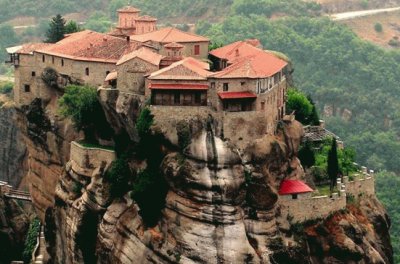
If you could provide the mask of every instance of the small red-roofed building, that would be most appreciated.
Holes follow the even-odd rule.
[[[208,92],[209,89],[208,76],[212,73],[208,71],[209,67],[207,63],[202,62],[190,57],[174,63],[167,67],[152,73],[148,78],[146,93],[146,97],[151,98],[151,105],[178,106],[207,106]]]
[[[279,195],[281,196],[281,199],[291,199],[306,198],[310,198],[311,194],[314,190],[310,188],[307,184],[300,180],[283,180],[281,183],[279,191]]]

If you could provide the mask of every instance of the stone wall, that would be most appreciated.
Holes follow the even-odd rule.
[[[103,163],[109,164],[116,159],[115,151],[97,148],[91,148],[85,147],[73,141],[71,143],[70,162],[71,160],[72,169],[78,174],[90,177],[94,174],[93,173],[94,169],[101,167]]]
[[[290,219],[293,223],[298,222],[303,222],[307,220],[317,219],[321,218],[325,218],[334,212],[344,209],[346,206],[346,195],[343,190],[340,194],[336,193],[333,194],[332,197],[324,196],[313,197],[308,199],[288,199],[280,197],[279,203],[281,211],[282,216],[285,218]]]
[[[346,191],[346,193],[353,195],[356,198],[362,195],[365,195],[370,196],[375,195],[375,179],[373,175],[374,174],[369,174],[363,173],[361,177],[356,179],[350,182],[347,176],[344,177],[344,183]]]

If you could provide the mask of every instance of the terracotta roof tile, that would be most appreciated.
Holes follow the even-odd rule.
[[[115,63],[119,60],[121,56],[138,48],[141,44],[126,41],[125,39],[115,37],[105,34],[95,32],[88,30],[83,31],[71,34],[62,40],[50,46],[37,50],[37,52],[52,55],[73,59],[75,60],[92,61]]]
[[[194,42],[207,42],[210,40],[209,39],[202,36],[197,35],[186,32],[184,32],[172,27],[168,27],[159,30],[144,34],[131,36],[131,39],[136,41],[143,42],[152,41],[162,43],[179,42],[177,43]]]
[[[172,43],[169,43],[163,46],[166,48],[176,49],[175,48],[177,49],[184,48],[184,46],[180,44],[175,42],[170,42]]]
[[[132,59],[137,57],[154,65],[159,66],[160,62],[164,57],[163,55],[158,54],[154,52],[150,49],[145,47],[143,47],[130,53],[123,55],[119,61],[117,62],[117,66],[122,64]]]
[[[169,90],[208,90],[208,84],[202,84],[182,83],[177,84],[161,83],[150,83],[149,86],[150,89]]]
[[[303,138],[303,142],[309,141],[311,142],[315,142],[322,141],[328,138],[335,138],[338,140],[340,140],[340,138],[336,135],[330,131],[326,129],[319,126],[305,126],[304,129],[305,134]]]
[[[313,192],[313,190],[306,184],[302,181],[298,180],[283,180],[280,187],[279,194],[282,195],[298,194],[302,193]]]
[[[145,15],[140,17],[134,20],[139,21],[147,21],[152,22],[157,21],[157,18],[152,17],[147,15]]]
[[[258,52],[248,56],[237,59],[234,63],[223,70],[215,73],[212,77],[217,78],[263,78],[272,76],[276,73],[281,71],[288,63],[272,54],[262,50],[258,50]]]
[[[208,70],[210,66],[206,63],[202,62],[190,57],[174,63],[167,67],[155,72],[150,75],[149,79],[152,80],[207,80],[207,77],[212,73]]]

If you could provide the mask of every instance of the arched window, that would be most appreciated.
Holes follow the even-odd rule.
[[[64,61],[65,60],[61,59],[61,66],[64,66]]]
[[[88,77],[89,75],[89,70],[88,66],[85,70],[85,73]]]
[[[45,62],[45,55],[42,55],[42,62]]]

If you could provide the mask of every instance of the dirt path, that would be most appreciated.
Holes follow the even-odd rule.
[[[400,7],[393,7],[395,8],[376,9],[370,10],[356,11],[341,13],[334,14],[330,15],[331,19],[335,21],[340,21],[347,20],[355,18],[362,17],[366,16],[373,15],[386,12],[391,12],[395,11],[400,10]]]

